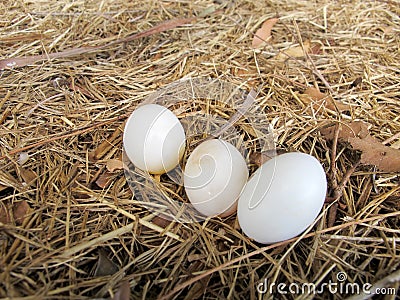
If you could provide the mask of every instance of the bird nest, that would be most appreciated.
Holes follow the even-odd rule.
[[[399,160],[400,136],[399,47],[400,9],[397,1],[149,1],[7,1],[1,1],[2,20],[0,29],[0,297],[19,299],[257,299],[347,298],[364,299],[375,294],[391,294],[399,288],[399,221],[400,211]],[[271,140],[276,153],[297,151],[314,155],[323,166],[329,180],[326,202],[317,223],[297,238],[269,245],[262,245],[244,235],[234,214],[228,217],[215,217],[195,222],[180,222],[155,214],[139,197],[161,190],[163,195],[183,203],[187,202],[178,177],[149,178],[162,186],[143,185],[132,192],[131,185],[139,180],[125,176],[122,137],[125,119],[144,101],[165,101],[189,131],[186,158],[196,144],[214,134],[226,123],[229,128],[221,136],[240,148],[252,172],[275,152],[269,153]],[[196,89],[196,98],[184,79],[204,78],[218,85],[211,89]],[[253,92],[258,95],[237,120],[235,115]],[[180,97],[171,99],[181,83]],[[336,293],[326,287],[337,285]]]

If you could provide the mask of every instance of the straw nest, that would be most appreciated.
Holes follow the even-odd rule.
[[[399,87],[400,3],[396,1],[143,1],[71,1],[5,1],[0,4],[2,13],[0,43],[1,59],[26,58],[15,63],[9,60],[2,66],[0,90],[0,296],[15,299],[153,299],[157,298],[202,299],[291,299],[295,298],[342,299],[351,296],[351,292],[331,292],[325,288],[321,294],[293,293],[281,294],[275,287],[272,294],[259,292],[262,283],[309,284],[338,283],[370,284],[374,287],[399,288],[399,200],[400,192],[398,172],[390,172],[360,158],[362,154],[350,142],[341,140],[339,130],[332,140],[321,130],[329,125],[359,120],[365,122],[372,137],[389,148],[400,148],[400,96]],[[301,151],[317,157],[326,170],[329,188],[326,205],[314,227],[299,238],[272,245],[261,245],[246,237],[238,226],[236,215],[191,223],[169,222],[155,216],[136,200],[128,184],[121,166],[123,122],[140,102],[156,90],[181,78],[198,76],[223,79],[248,91],[261,89],[256,101],[273,130],[278,151]],[[348,108],[317,106],[304,100],[306,87],[314,87]],[[275,17],[280,19],[272,28],[272,40],[259,49],[252,49],[253,36],[264,21]],[[306,54],[282,58],[287,48],[311,45],[313,49]],[[246,144],[251,171],[260,163],[256,145]],[[204,110],[205,104],[174,107],[180,116]],[[227,120],[235,111],[213,104],[213,111]]]

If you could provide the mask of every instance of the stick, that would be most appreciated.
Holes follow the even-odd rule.
[[[26,66],[35,63],[39,61],[75,56],[92,52],[96,51],[100,51],[115,45],[132,41],[140,38],[145,37],[162,32],[170,30],[179,26],[193,22],[197,18],[192,17],[190,18],[184,18],[169,20],[162,23],[142,32],[134,34],[124,38],[113,41],[103,45],[82,47],[74,48],[59,52],[23,57],[10,58],[6,59],[0,60],[0,70],[11,69]]]

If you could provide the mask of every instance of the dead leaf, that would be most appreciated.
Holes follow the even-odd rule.
[[[29,204],[25,201],[22,201],[14,203],[13,207],[8,207],[4,204],[1,205],[0,210],[0,222],[5,224],[9,224],[12,222],[13,218],[18,225],[22,224],[28,214],[29,214],[30,208]],[[12,215],[10,213],[11,211]]]
[[[124,280],[116,292],[113,298],[113,300],[129,300],[130,296],[130,285],[128,280]]]
[[[98,186],[103,189],[108,187],[111,183],[114,178],[114,176],[111,172],[107,171],[100,175],[96,181],[97,186]]]
[[[35,182],[38,176],[34,171],[25,168],[21,168],[20,170],[20,174],[25,183],[29,185],[33,185]]]
[[[6,224],[10,223],[11,221],[11,219],[9,211],[6,206],[2,203],[0,203],[0,222]]]
[[[377,139],[369,135],[362,139],[357,137],[348,139],[353,148],[362,151],[361,158],[361,164],[367,164],[376,165],[378,169],[387,172],[400,172],[400,150],[392,148],[388,146],[382,145]]]
[[[27,201],[22,201],[14,204],[13,210],[14,218],[17,224],[22,224],[26,217],[29,213],[30,209],[30,207]]]
[[[259,167],[264,164],[264,163],[272,158],[266,154],[258,152],[255,152],[250,154],[249,159],[251,164],[255,164],[258,168]]]
[[[106,163],[106,167],[109,172],[114,172],[114,171],[123,169],[123,162],[121,160],[117,159],[108,159]]]
[[[161,217],[157,216],[155,216],[152,220],[151,222],[156,225],[162,228],[166,228],[171,222],[171,221]]]
[[[343,123],[340,125],[339,134],[339,139],[343,141],[348,142],[348,139],[356,137],[360,138],[364,138],[369,135],[369,130],[370,124],[367,123],[362,121],[353,121],[349,123]],[[329,140],[333,140],[335,136],[336,125],[334,125],[322,129],[320,130],[323,135]]]
[[[271,31],[273,26],[277,23],[279,19],[277,18],[272,18],[267,20],[262,24],[261,28],[257,30],[254,36],[252,43],[252,48],[262,48],[266,43],[270,41],[271,37]]]
[[[322,48],[321,44],[317,43],[313,43],[315,44],[312,44],[309,52],[311,54],[320,54],[321,52],[321,48]]]
[[[0,192],[8,188],[8,186],[2,185],[0,182]]]
[[[313,87],[309,87],[298,97],[306,104],[311,104],[314,110],[317,110],[322,107],[335,111],[336,107],[340,112],[350,110],[350,106],[340,101],[336,101],[329,95],[323,93],[318,90],[317,88]]]
[[[339,141],[348,142],[352,147],[355,150],[361,151],[361,163],[365,165],[375,165],[380,170],[386,172],[400,172],[400,150],[384,145],[378,140],[370,135],[368,131],[369,124],[361,121],[356,121],[345,124],[340,124],[338,135]],[[333,139],[335,135],[336,125],[334,125],[321,130],[321,133],[328,139]]]
[[[281,61],[285,61],[290,58],[299,58],[303,57],[307,54],[305,53],[310,53],[311,47],[311,41],[307,40],[301,45],[289,48],[278,53],[279,54],[274,57],[278,60]]]
[[[99,249],[98,254],[98,260],[96,268],[94,274],[95,277],[100,277],[110,275],[112,275],[119,271],[119,269],[117,265],[109,259],[107,254],[105,250],[101,249]]]

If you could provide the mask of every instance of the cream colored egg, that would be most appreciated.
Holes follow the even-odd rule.
[[[231,144],[225,141],[218,139],[214,139],[205,141],[195,148],[189,157],[186,163],[184,173],[184,184],[186,193],[193,206],[202,214],[206,216],[212,216],[219,215],[226,216],[236,211],[237,200],[248,177],[248,171],[246,163],[240,152]]]
[[[252,176],[245,187],[238,202],[238,221],[244,233],[248,236],[261,243],[273,243],[289,239],[298,235],[311,225],[318,215],[324,203],[327,189],[326,175],[323,168],[317,159],[307,154],[301,153],[287,153],[275,157],[263,164]]]
[[[175,168],[179,163],[185,149],[185,133],[183,128],[177,117],[171,111],[164,107],[156,104],[146,104],[137,108],[128,119],[124,130],[123,141],[124,148],[128,158],[135,166],[152,174],[161,174],[169,171]]]

